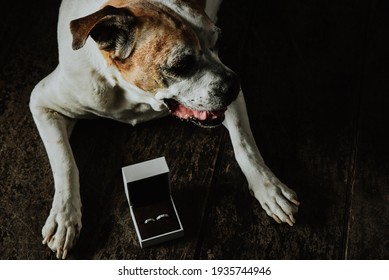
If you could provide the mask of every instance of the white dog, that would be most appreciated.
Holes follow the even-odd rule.
[[[248,181],[251,190],[269,216],[273,217],[278,223],[285,222],[292,226],[295,222],[294,216],[297,212],[299,203],[295,193],[279,181],[264,163],[251,132],[244,99],[237,76],[218,59],[217,44],[220,31],[214,24],[217,9],[221,1],[210,1],[180,0],[64,0],[61,5],[58,26],[59,66],[35,87],[31,95],[30,109],[46,149],[54,176],[55,192],[51,211],[42,230],[43,240],[59,257],[64,259],[77,240],[81,229],[81,204],[79,188],[79,175],[69,142],[69,137],[77,119],[99,116],[118,120],[132,125],[171,114],[179,118],[189,120],[203,127],[212,127],[222,124],[228,129],[237,160]]]

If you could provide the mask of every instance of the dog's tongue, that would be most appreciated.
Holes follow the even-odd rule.
[[[170,109],[172,114],[182,119],[186,119],[195,118],[201,121],[205,121],[214,120],[220,118],[224,118],[225,108],[224,110],[210,111],[201,111],[188,108],[183,105],[179,103],[174,104]]]

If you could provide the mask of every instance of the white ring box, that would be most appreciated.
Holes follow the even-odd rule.
[[[125,192],[127,197],[134,226],[137,233],[140,244],[142,248],[154,245],[184,236],[184,231],[173,200],[171,195],[170,182],[170,172],[168,166],[164,157],[154,159],[121,168],[122,170]],[[157,216],[167,213],[169,217],[166,217],[156,220]],[[144,223],[148,219],[155,219],[155,221]]]

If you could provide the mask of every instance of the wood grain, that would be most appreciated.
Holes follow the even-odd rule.
[[[318,15],[319,7],[302,3],[283,4],[256,2],[250,14],[244,14],[249,21],[247,38],[239,41],[245,44],[238,55],[245,63],[241,66],[241,75],[254,135],[267,163],[283,182],[296,190],[302,203],[297,224],[293,229],[285,225],[280,226],[267,216],[254,199],[250,197],[245,178],[241,175],[232,155],[231,145],[227,144],[213,195],[214,201],[202,247],[201,258],[224,259],[342,259],[344,255],[344,224],[348,217],[347,198],[351,186],[349,182],[351,164],[354,156],[356,109],[359,101],[354,93],[359,87],[358,82],[346,84],[344,80],[357,81],[361,68],[362,47],[364,42],[360,35],[364,29],[365,21],[347,23],[342,13],[350,13],[349,17],[356,19],[364,13],[362,2],[352,7],[344,7],[335,14],[331,3],[322,8],[332,14]],[[338,54],[339,50],[345,50],[354,47],[352,52]],[[221,13],[220,24],[226,20],[223,16],[228,16],[227,12]],[[243,33],[236,25],[233,34]],[[321,36],[307,37],[307,33],[314,35],[320,31]],[[348,41],[340,41],[347,34]],[[234,35],[225,40],[235,40]],[[315,54],[312,49],[319,50]]]
[[[310,3],[306,1],[263,1],[247,0],[244,5],[235,0],[224,0],[217,24],[223,31],[220,53],[222,60],[239,74],[245,94],[253,133],[266,162],[282,181],[297,191],[302,202],[296,226],[279,225],[269,218],[248,191],[247,182],[235,160],[228,134],[224,128],[209,130],[168,118],[157,120],[134,127],[108,120],[83,120],[78,123],[71,138],[71,143],[80,172],[83,207],[83,230],[76,248],[68,256],[73,259],[388,259],[388,243],[388,134],[388,73],[387,4],[381,1],[351,1]],[[26,2],[22,8],[10,2],[2,6],[6,12],[0,19],[0,35],[2,42],[0,49],[0,259],[55,259],[54,253],[41,244],[41,229],[52,204],[53,182],[48,159],[28,108],[30,93],[37,82],[53,70],[57,63],[56,25],[60,0]],[[130,216],[121,178],[120,167],[165,155],[170,168],[172,193],[185,228],[185,237],[147,249],[140,249]]]
[[[52,1],[52,5],[46,7],[41,3],[27,4],[24,11],[14,7],[8,9],[6,5],[4,9],[10,13],[10,17],[5,16],[6,24],[1,26],[2,34],[6,37],[2,42],[0,58],[0,189],[0,245],[0,258],[5,259],[44,259],[51,258],[51,252],[41,244],[41,228],[49,211],[52,198],[52,177],[45,151],[32,119],[28,106],[30,92],[39,79],[46,75],[56,66],[56,24],[59,1]]]
[[[84,151],[83,147],[76,148],[75,152],[80,161],[88,163],[81,173],[82,194],[84,203],[84,226],[82,235],[78,246],[74,254],[75,258],[97,259],[192,259],[194,250],[197,244],[198,232],[201,228],[210,185],[210,179],[213,175],[220,144],[220,129],[210,130],[200,129],[191,124],[183,123],[171,118],[167,118],[134,127],[103,120],[95,121],[94,128],[90,129],[90,124],[86,122],[77,127],[72,139],[80,145],[80,140],[89,137],[94,139],[94,151]],[[172,193],[185,230],[185,237],[179,240],[151,248],[141,249],[139,245],[131,219],[127,202],[124,191],[120,167],[155,158],[164,155],[171,171],[171,181]],[[84,141],[83,145],[91,145]]]
[[[369,24],[366,39],[366,54],[364,62],[364,77],[361,81],[361,101],[358,132],[358,147],[355,162],[355,180],[350,201],[350,214],[347,259],[389,259],[389,253],[389,155],[388,144],[389,112],[387,107],[389,103],[389,84],[388,80],[389,72],[385,62],[389,60],[388,50],[389,46],[389,40],[381,26],[385,26],[389,23],[386,13],[389,7],[388,3],[380,1],[374,1],[369,13]]]

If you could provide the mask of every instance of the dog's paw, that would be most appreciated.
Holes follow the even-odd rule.
[[[286,223],[292,226],[296,223],[295,215],[297,214],[300,203],[295,192],[279,181],[276,177],[274,177],[264,180],[260,180],[263,182],[260,184],[250,184],[250,187],[254,194],[254,195],[260,203],[262,207],[270,217],[272,217],[278,224]]]
[[[43,244],[48,246],[52,251],[56,253],[56,257],[59,259],[66,259],[68,252],[75,244],[79,236],[82,225],[81,222],[81,203],[77,203],[76,206],[71,203],[66,203],[60,206],[62,207],[53,206],[43,228],[42,227]]]

